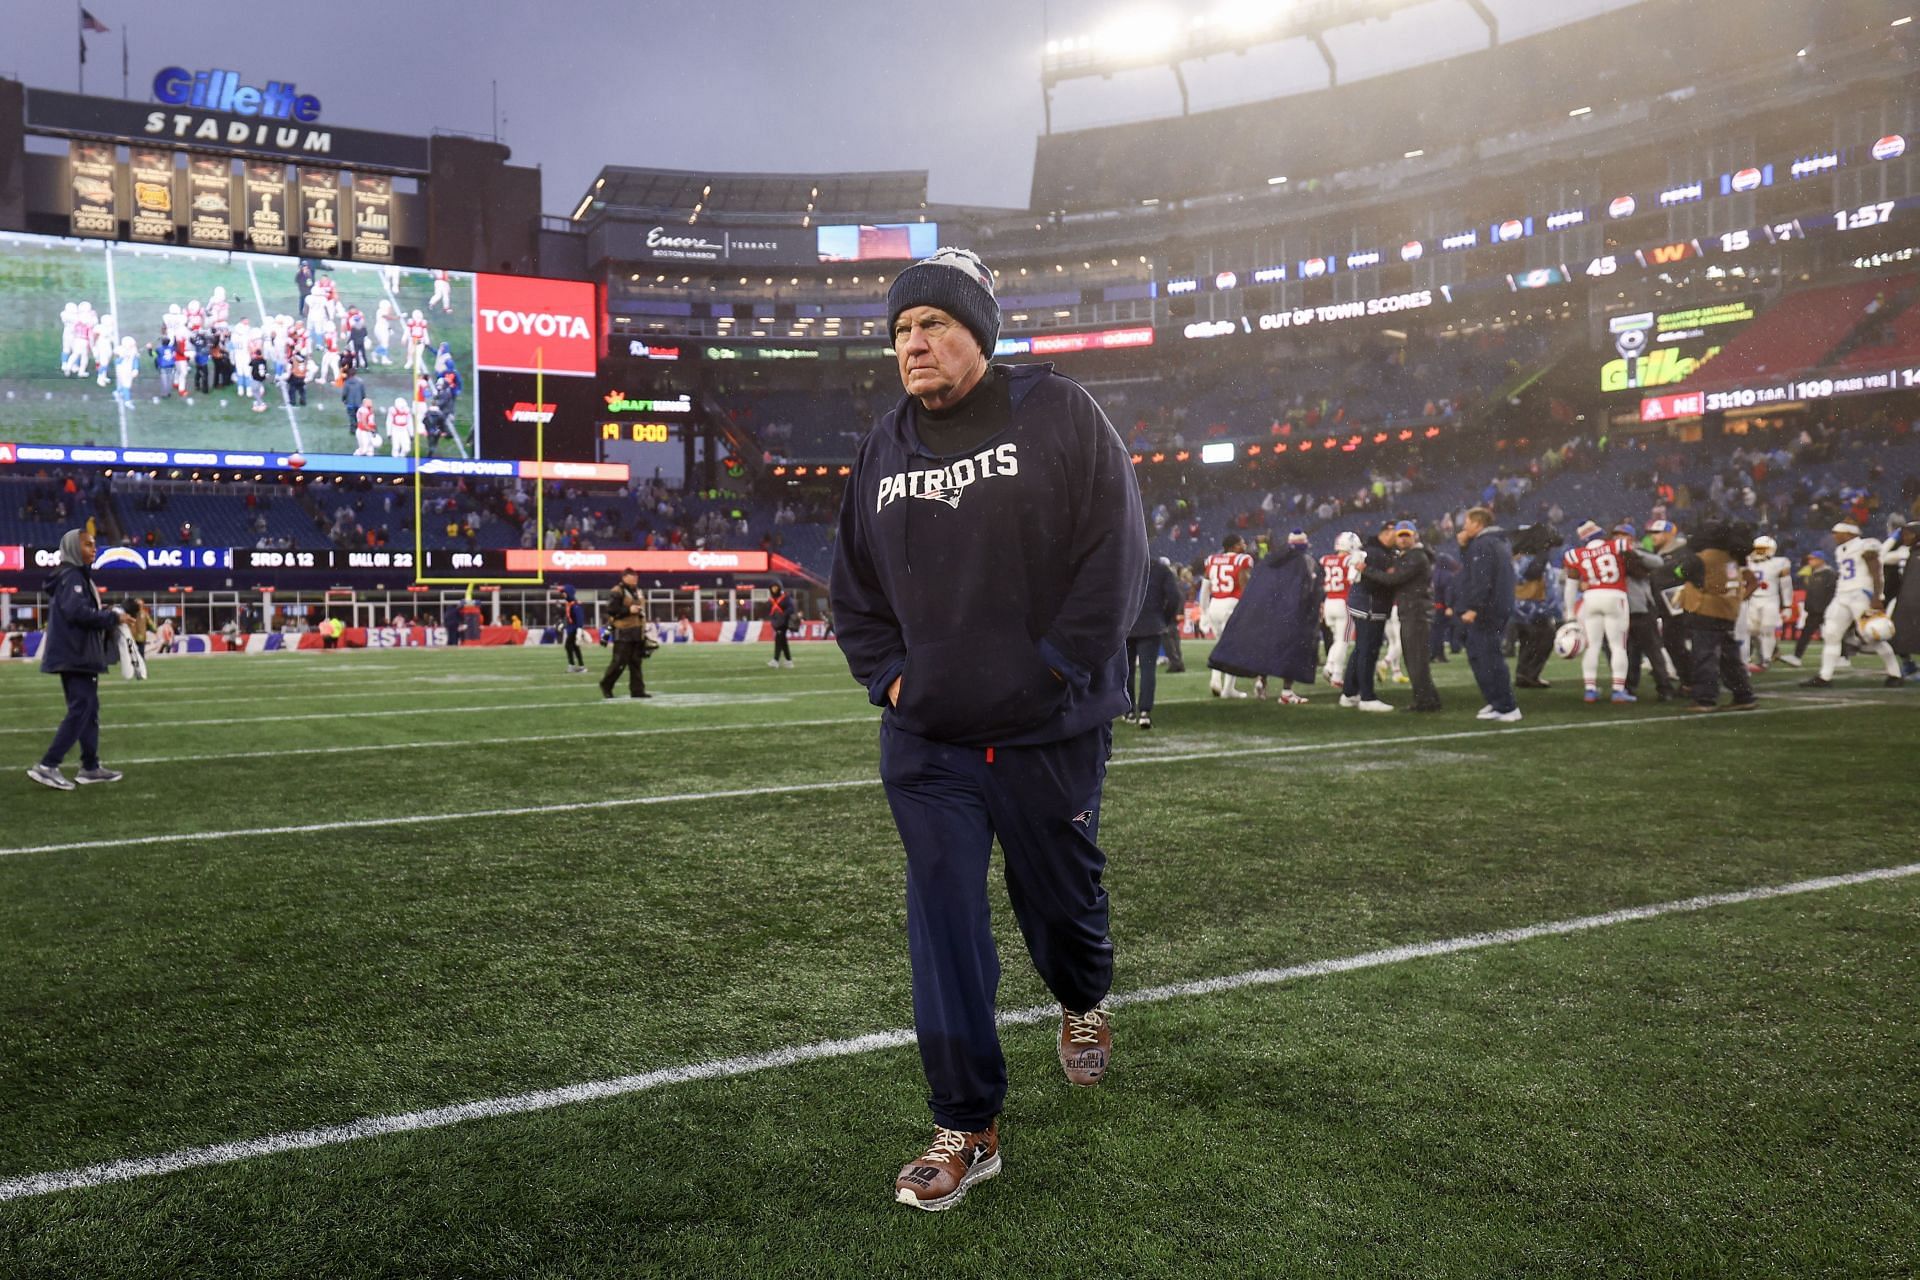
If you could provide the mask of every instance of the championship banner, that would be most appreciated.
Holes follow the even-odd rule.
[[[130,172],[133,200],[129,237],[136,241],[171,244],[176,238],[175,207],[175,152],[168,149],[135,147],[130,149]]]
[[[114,143],[74,139],[70,144],[70,178],[72,198],[70,224],[73,235],[112,238],[118,235],[118,214],[116,184],[116,152]]]
[[[353,224],[352,256],[359,260],[391,262],[393,258],[391,223],[392,185],[391,178],[383,174],[355,173],[352,178]]]
[[[234,226],[231,205],[232,189],[231,160],[228,156],[190,154],[188,160],[188,244],[195,246],[230,250],[233,246]]]
[[[302,256],[336,258],[340,256],[339,212],[339,185],[337,172],[333,170],[301,168],[298,177],[301,218],[300,252]]]
[[[282,162],[248,160],[244,166],[244,179],[246,212],[245,225],[248,246],[255,251],[285,253],[289,248],[287,229],[287,187],[285,166]]]

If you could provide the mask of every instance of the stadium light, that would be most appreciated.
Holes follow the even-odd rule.
[[[1287,176],[1283,175],[1269,177],[1267,180],[1267,185],[1272,186],[1284,185],[1288,180]]]
[[[1425,155],[1424,149],[1416,149],[1405,152],[1402,159],[1410,159],[1419,158]]]
[[[1591,106],[1583,106],[1569,111],[1569,117],[1575,118],[1591,114],[1592,110]]]
[[[1211,17],[1214,23],[1237,35],[1248,36],[1257,34],[1273,26],[1290,6],[1287,0],[1236,0],[1220,7]]]
[[[1893,21],[1890,26],[1896,28],[1910,23],[1914,20],[1911,15],[1908,15]]]
[[[1096,41],[1107,56],[1118,61],[1152,61],[1162,58],[1172,51],[1182,35],[1176,17],[1167,12],[1158,10],[1143,10],[1124,15],[1108,25],[1098,33]]]

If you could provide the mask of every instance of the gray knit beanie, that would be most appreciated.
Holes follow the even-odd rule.
[[[973,251],[942,246],[934,254],[907,267],[893,281],[887,297],[889,339],[902,312],[917,306],[933,306],[953,316],[972,333],[989,359],[997,343],[1001,322],[1001,310],[995,297],[993,273]]]

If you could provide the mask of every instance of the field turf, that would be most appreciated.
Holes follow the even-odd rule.
[[[58,683],[20,662],[0,667],[0,1276],[49,1276],[1912,1276],[1920,1267],[1920,824],[1914,804],[1920,687],[1887,691],[1864,669],[1820,695],[1768,675],[1760,715],[1695,717],[1656,705],[1584,707],[1567,663],[1515,727],[1484,725],[1462,661],[1440,667],[1446,713],[1386,717],[1337,710],[1322,686],[1306,708],[1208,699],[1203,668],[1164,679],[1152,733],[1119,725],[1103,816],[1121,994],[1277,968],[1263,980],[1122,1003],[1113,1072],[1097,1091],[1064,1086],[1045,1020],[1010,1025],[1004,1172],[943,1216],[891,1204],[890,1179],[931,1134],[910,1027],[901,854],[876,778],[875,716],[830,646],[802,645],[794,670],[768,670],[764,648],[668,649],[647,665],[653,701],[608,703],[551,648],[156,659],[149,683],[103,682],[105,759],[128,774],[121,784],[54,794],[23,777],[59,715]],[[996,883],[1006,1011],[1046,1005]],[[556,1095],[344,1131],[328,1127],[614,1079],[597,1097]],[[239,1143],[158,1174],[117,1163]],[[1894,874],[1751,898],[1742,892],[1890,868]],[[1586,928],[1457,940],[1589,916]],[[1734,894],[1634,918],[1606,913]]]
[[[305,407],[286,406],[277,385],[266,389],[267,411],[255,414],[233,388],[181,398],[163,386],[146,347],[158,339],[168,306],[209,300],[215,287],[226,288],[232,320],[258,322],[267,312],[303,316],[295,282],[296,258],[29,236],[0,236],[0,294],[9,304],[0,314],[0,440],[16,443],[351,453],[355,443],[336,387],[310,380]],[[99,314],[117,313],[121,332],[135,337],[143,353],[140,373],[133,386],[133,406],[123,415],[115,405],[112,384],[100,386],[90,359],[86,379],[61,376],[61,309],[66,302],[89,300]],[[474,404],[473,348],[474,290],[471,276],[452,277],[453,314],[426,310],[432,287],[429,272],[403,269],[396,302],[403,315],[420,308],[428,319],[430,343],[448,342],[466,386],[456,405],[456,429],[464,448],[471,453]],[[370,336],[378,303],[387,293],[376,266],[332,261],[324,269],[335,278],[343,301],[366,312]],[[383,413],[396,397],[412,398],[412,381],[404,366],[404,329],[396,323],[390,353],[394,363],[362,371],[370,395]]]

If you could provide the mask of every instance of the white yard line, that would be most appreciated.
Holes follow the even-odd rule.
[[[407,716],[505,712],[598,706],[604,702],[627,704],[630,700],[622,693],[609,700],[587,695],[566,701],[455,707],[422,707],[201,719],[179,719],[123,722],[105,721],[100,727],[104,734],[136,729],[283,723]],[[648,700],[649,713],[726,705],[768,705],[808,696],[845,696],[845,689],[742,693],[662,692]],[[48,729],[44,724],[31,727],[0,728],[0,734],[26,734],[46,736]]]
[[[357,830],[579,812],[729,799],[747,799],[878,786],[877,776],[806,783],[626,797],[433,814],[344,820],[282,826],[122,837],[0,849],[0,857],[100,849],[129,849],[134,847]],[[1304,743],[1133,757],[1117,754],[1108,768],[1210,760],[1240,760],[1257,756],[1361,750],[1380,752],[1406,744],[1473,739],[1492,741],[1533,733],[1567,732],[1601,728],[1621,728],[1668,723],[1708,723],[1698,717],[1680,714],[1621,721],[1591,721],[1524,728],[1497,728],[1330,743]],[[1884,704],[1851,702],[1774,708],[1745,715],[1784,714]],[[1728,723],[1741,717],[1713,716],[1711,723]]]
[[[109,309],[115,320],[117,332],[128,332],[119,313],[115,273],[113,244],[109,243],[104,248],[104,257],[109,295]],[[120,445],[125,449],[130,443],[127,416],[127,408],[117,393],[117,372],[109,378],[115,388],[114,399],[118,416]],[[118,353],[116,348],[112,358],[117,359]]]
[[[623,1076],[263,1136],[65,1170],[23,1175],[0,1180],[0,1202],[83,1189],[193,1169],[233,1164],[275,1154],[335,1146],[370,1138],[442,1128],[470,1121],[534,1113],[582,1103],[629,1096],[683,1083],[728,1079],[801,1064],[903,1048],[916,1042],[911,1028],[897,1028],[734,1057],[696,1062]],[[1601,913],[1393,947],[1283,967],[1267,968],[1116,994],[1107,1001],[1113,1009],[1278,985],[1586,932],[1623,924],[1912,877],[1920,873],[1920,862],[1617,909]],[[1049,1023],[1059,1018],[1058,1006],[1044,1005],[1001,1013],[996,1020],[1004,1028]]]
[[[557,741],[602,741],[606,739],[717,732],[760,732],[866,723],[878,725],[877,711],[874,715],[789,721],[716,724],[706,723],[680,726],[608,731],[595,725],[564,733],[513,736],[512,745]],[[362,744],[263,751],[245,751],[138,758],[114,758],[115,766],[263,759],[429,749],[439,754],[461,745],[490,746],[494,743],[450,744],[443,739],[394,743]]]
[[[250,280],[260,313],[262,328],[266,326],[269,314],[251,255],[243,255]],[[283,404],[288,420],[293,440],[293,452],[304,453],[304,447],[293,406],[287,399],[283,383],[282,388]]]

